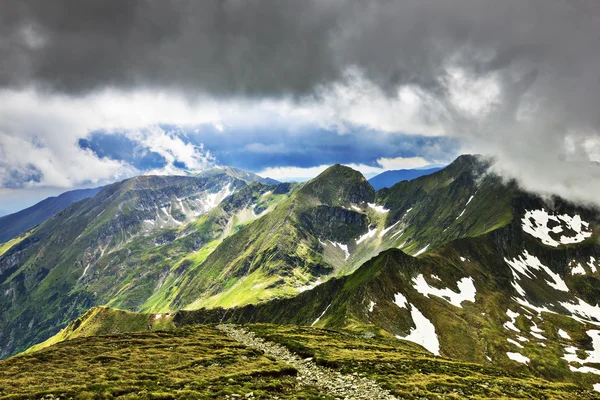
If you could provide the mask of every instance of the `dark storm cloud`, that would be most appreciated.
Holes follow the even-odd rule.
[[[409,82],[444,96],[445,68],[449,62],[462,64],[476,75],[511,67],[531,73],[542,65],[567,74],[590,73],[589,60],[597,66],[598,21],[599,7],[589,1],[537,0],[453,0],[358,1],[346,0],[318,1],[213,0],[201,1],[31,1],[1,2],[1,81],[6,86],[29,84],[32,80],[51,89],[78,92],[109,86],[151,85],[210,91],[215,94],[247,93],[256,94],[307,93],[317,85],[339,79],[348,67],[360,68],[374,81],[387,89]]]
[[[2,45],[1,80],[4,85],[28,84],[32,80],[50,89],[77,93],[109,86],[128,87],[144,85],[209,91],[216,94],[237,92],[254,93],[279,93],[283,91],[305,91],[318,81],[332,79],[338,74],[328,53],[327,34],[335,27],[338,8],[320,2],[230,1],[67,1],[49,2],[43,1],[1,3]]]
[[[446,133],[460,135],[477,148],[499,156],[498,168],[534,190],[557,192],[576,200],[593,201],[600,197],[598,169],[564,160],[588,161],[592,153],[600,158],[600,111],[600,3],[589,0],[448,0],[360,1],[347,0],[197,1],[38,1],[0,2],[0,87],[13,88],[35,85],[44,90],[79,95],[109,87],[124,89],[148,88],[176,90],[190,96],[201,93],[217,97],[293,95],[297,99],[311,98],[318,102],[331,95],[336,82],[352,87],[354,71],[381,89],[388,97],[396,97],[398,87],[410,88],[422,95],[421,119],[442,124]],[[486,107],[472,107],[485,102],[491,87],[493,92]]]

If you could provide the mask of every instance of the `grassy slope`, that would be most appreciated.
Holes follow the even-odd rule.
[[[348,168],[336,165],[309,182],[288,200],[282,203],[265,218],[254,222],[226,240],[200,266],[195,277],[181,288],[181,296],[172,306],[189,309],[204,307],[228,307],[260,302],[275,297],[296,295],[299,288],[317,280],[351,273],[362,264],[386,249],[399,247],[412,255],[429,244],[428,251],[457,238],[480,235],[510,223],[512,216],[511,201],[517,190],[513,187],[504,185],[495,177],[481,175],[487,166],[474,156],[463,156],[442,171],[410,182],[403,182],[375,193],[361,174]],[[367,204],[376,202],[389,211],[382,213]],[[344,251],[332,242],[346,244],[350,254],[346,260]],[[359,243],[358,238],[369,230],[376,233]]]
[[[297,386],[294,369],[234,342],[211,326],[194,325],[173,330],[86,337],[66,341],[35,353],[17,356],[0,362],[0,398],[13,399],[40,398],[44,396],[81,399],[104,398],[132,399],[219,398],[234,394],[242,396],[252,392],[254,398],[328,398],[311,386]],[[366,337],[351,332],[292,326],[248,325],[249,329],[271,341],[282,344],[303,357],[313,357],[318,364],[346,373],[366,375],[401,398],[412,399],[447,398],[553,398],[568,399],[599,398],[596,394],[571,384],[549,382],[524,373],[509,372],[493,367],[435,357],[414,344],[378,335]]]
[[[190,281],[181,286],[181,296],[174,305],[180,308],[197,308],[203,306],[229,306],[259,302],[276,296],[291,295],[298,293],[297,287],[304,285],[319,276],[331,274],[335,267],[325,260],[318,239],[305,221],[314,217],[310,212],[323,203],[333,207],[325,212],[359,214],[341,208],[355,202],[364,202],[373,199],[374,191],[361,174],[346,167],[335,166],[330,168],[317,178],[309,182],[288,199],[282,202],[268,215],[249,224],[235,234],[223,241],[198,269]]]
[[[0,330],[0,355],[5,356],[51,336],[60,328],[92,306],[105,304],[131,310],[165,310],[177,295],[176,290],[170,293],[166,290],[175,287],[186,271],[194,272],[194,268],[212,251],[225,235],[231,234],[257,215],[246,211],[239,224],[231,222],[247,204],[232,205],[227,213],[218,208],[189,225],[135,235],[135,230],[127,233],[127,225],[143,218],[132,214],[148,208],[147,203],[153,196],[160,198],[191,192],[210,184],[198,178],[173,177],[176,181],[160,180],[155,188],[148,179],[127,181],[107,187],[96,197],[76,204],[62,211],[45,223],[34,229],[27,238],[18,239],[3,246],[4,256],[0,256],[0,286],[6,295],[0,297],[0,318],[3,326]],[[284,192],[254,200],[261,211],[266,213],[288,195]],[[245,192],[248,201],[275,187],[258,184],[249,185]],[[184,184],[180,185],[176,179],[182,179]],[[235,201],[238,197],[232,196],[230,200]],[[18,336],[14,332],[26,332]]]
[[[277,300],[263,304],[230,309],[202,310],[176,313],[175,324],[183,324],[228,321],[239,323],[254,322],[288,323],[311,326],[319,316],[318,326],[334,328],[350,328],[356,331],[371,331],[374,326],[401,337],[407,336],[414,326],[409,310],[393,303],[395,294],[401,293],[434,324],[439,338],[442,354],[464,360],[501,366],[508,369],[529,370],[548,378],[573,381],[588,387],[599,380],[595,374],[571,374],[568,363],[561,359],[568,345],[590,350],[591,342],[585,331],[597,328],[592,324],[580,323],[565,315],[567,311],[559,305],[560,301],[571,301],[577,297],[587,299],[594,304],[600,295],[600,274],[571,276],[562,269],[572,259],[584,260],[600,256],[600,246],[593,240],[583,246],[569,246],[563,249],[550,249],[537,243],[536,239],[521,234],[518,225],[511,225],[482,236],[455,241],[420,259],[408,256],[397,250],[388,250],[364,265],[351,275],[338,279],[333,279],[293,298]],[[547,284],[548,277],[541,272],[520,281],[529,301],[538,306],[550,307],[557,314],[545,313],[539,314],[518,305],[514,298],[520,297],[511,285],[512,274],[504,260],[521,254],[524,248],[539,258],[543,264],[560,273],[571,288],[570,292],[558,292]],[[460,308],[437,296],[424,296],[414,289],[412,279],[421,273],[429,285],[458,292],[457,282],[466,277],[472,278],[477,291],[475,304],[466,300]],[[503,327],[508,320],[507,309],[521,313],[516,322],[521,332],[517,334]],[[532,360],[527,366],[509,360],[505,352],[519,352]],[[523,349],[517,348],[506,340],[516,340],[518,336],[524,336],[529,340],[522,343]],[[530,333],[534,322],[543,332],[544,340],[540,340]],[[558,334],[558,329],[564,329],[572,339],[563,339]],[[369,311],[371,301],[375,303],[373,311]]]
[[[0,257],[3,255],[13,247],[20,243],[21,242],[29,236],[29,232],[27,232],[4,243],[0,243]]]
[[[170,332],[162,331],[103,336],[85,337],[63,342],[38,352],[14,357],[0,362],[0,399],[58,398],[93,399],[168,399],[183,398],[190,399],[223,398],[227,395],[252,393],[259,398],[271,398],[275,393],[281,398],[319,398],[319,392],[311,388],[295,388],[295,370],[279,362],[275,362],[256,351],[248,349],[229,339],[221,332],[211,327],[187,327]]]
[[[458,361],[440,357],[435,357],[414,344],[377,334],[368,336],[359,334],[353,331],[338,331],[292,326],[253,325],[249,328],[265,339],[281,344],[304,357],[313,357],[318,364],[339,370],[347,374],[363,374],[374,380],[399,398],[408,399],[466,398],[483,399],[529,398],[558,398],[563,399],[600,398],[598,394],[567,383],[546,381],[522,372],[511,372],[492,366]]]

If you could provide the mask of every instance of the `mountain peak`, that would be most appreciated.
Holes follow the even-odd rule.
[[[302,192],[307,195],[317,198],[320,202],[335,205],[340,205],[350,203],[356,204],[373,201],[375,196],[375,192],[373,188],[361,173],[349,167],[339,164],[335,164],[310,181],[302,188]]]

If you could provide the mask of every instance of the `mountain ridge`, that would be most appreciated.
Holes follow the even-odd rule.
[[[466,154],[436,173],[376,191],[358,171],[336,164],[309,182],[300,185],[243,183],[210,211],[179,226],[167,226],[127,241],[113,240],[117,248],[96,255],[89,269],[82,264],[70,271],[78,281],[67,297],[53,289],[42,297],[39,291],[56,288],[60,270],[15,270],[9,279],[0,278],[0,289],[14,297],[27,280],[38,286],[29,309],[13,309],[26,317],[0,328],[0,335],[37,325],[34,305],[41,308],[50,294],[78,307],[65,311],[60,325],[48,320],[29,342],[50,339],[33,350],[82,335],[84,326],[90,334],[149,329],[171,329],[201,323],[262,323],[293,324],[356,332],[368,336],[377,332],[416,343],[434,354],[483,365],[497,365],[508,371],[524,372],[589,388],[600,383],[600,369],[596,368],[600,353],[595,334],[600,323],[597,300],[600,296],[600,218],[597,211],[555,198],[551,201],[521,190],[515,182],[508,182],[489,172],[489,163],[481,157]],[[43,225],[0,255],[0,267],[11,259],[19,265],[19,251],[48,241],[37,234],[53,227]],[[128,209],[116,188],[109,189],[104,197],[115,195],[123,206],[110,215],[126,215]],[[0,297],[0,311],[13,310],[6,297]],[[65,213],[66,222],[73,225],[81,213]],[[219,183],[215,190],[236,183],[236,177]],[[95,304],[126,309],[115,314],[110,308],[92,308]],[[103,294],[102,300],[87,297],[96,290]],[[129,189],[126,195],[138,201],[140,197]],[[145,179],[134,183],[144,190]]]
[[[35,226],[44,222],[53,215],[76,202],[95,196],[103,187],[87,189],[80,189],[66,192],[56,196],[49,197],[25,209],[6,215],[0,217],[0,243],[6,242],[24,233]]]

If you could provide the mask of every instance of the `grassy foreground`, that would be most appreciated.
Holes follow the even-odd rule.
[[[317,364],[340,370],[342,373],[364,375],[377,382],[400,399],[461,399],[465,398],[486,399],[576,399],[600,398],[599,393],[584,390],[573,384],[547,381],[528,374],[511,372],[493,367],[434,356],[414,343],[370,333],[357,334],[353,331],[336,331],[296,326],[280,326],[261,324],[248,326],[259,336],[267,340],[281,344],[303,357],[314,357]]]
[[[295,369],[256,350],[250,349],[230,339],[214,327],[206,325],[193,325],[168,331],[152,331],[114,335],[82,337],[61,342],[39,351],[16,356],[0,362],[0,399],[169,399],[246,398],[279,399],[290,398],[315,399],[329,398],[314,387],[298,385]],[[567,399],[600,398],[597,394],[567,383],[553,383],[521,373],[510,373],[496,368],[435,357],[415,344],[380,335],[304,327],[253,324],[244,326],[267,340],[281,344],[303,357],[314,357],[316,363],[349,374],[366,375],[400,398],[413,399],[506,398],[539,399]]]

